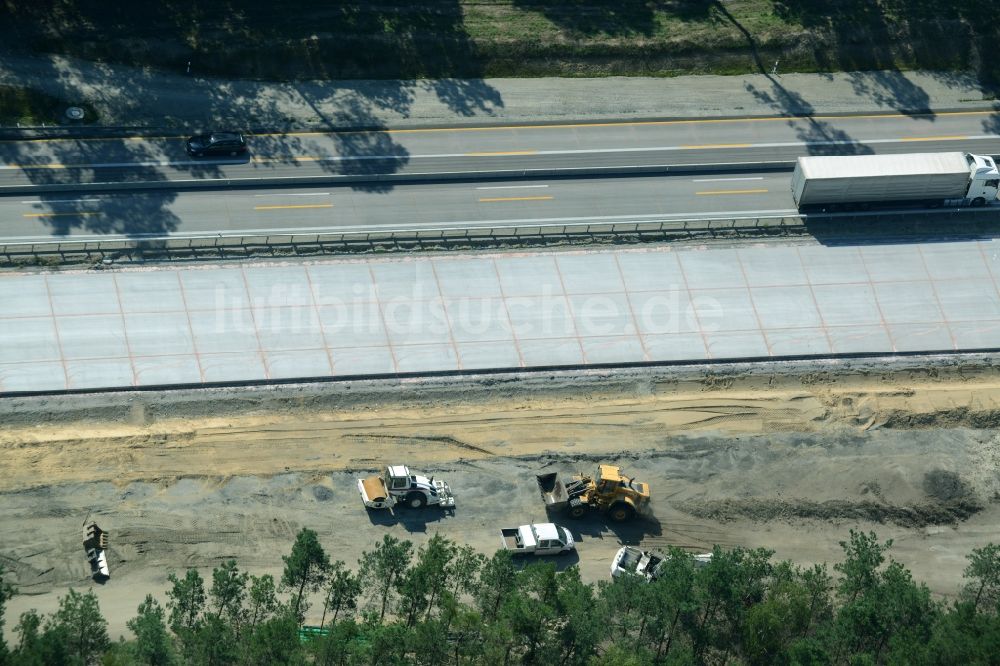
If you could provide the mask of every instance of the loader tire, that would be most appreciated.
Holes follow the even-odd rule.
[[[608,512],[610,519],[614,522],[622,523],[627,522],[633,519],[635,515],[635,509],[629,504],[623,502],[619,502],[612,505]]]
[[[407,495],[406,500],[408,508],[415,509],[420,509],[426,506],[427,502],[426,496],[422,493],[414,492]]]
[[[575,519],[579,519],[583,518],[587,514],[587,510],[586,506],[582,505],[578,505],[572,506],[568,509],[568,514],[570,518]]]

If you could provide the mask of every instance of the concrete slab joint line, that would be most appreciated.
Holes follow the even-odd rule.
[[[929,284],[932,295],[942,315],[942,320],[950,338],[953,349],[957,350],[958,346],[954,332],[943,315],[945,311],[943,307],[933,280]],[[921,248],[917,246],[918,252],[925,271],[930,278],[930,272],[928,268],[926,258]]]
[[[799,247],[795,246],[794,250],[797,258],[805,273],[810,295],[820,319],[820,324],[827,342],[828,347],[831,353],[835,353],[837,351],[830,334],[825,317],[817,299],[813,285],[807,271],[804,270],[804,264]]]
[[[326,331],[324,327],[316,298],[316,290],[311,275],[309,265],[304,265],[303,268],[305,275],[307,286],[314,317],[320,333],[328,363],[330,376],[336,375],[336,367],[330,345],[326,335]]]
[[[253,298],[246,275],[246,269],[245,265],[241,265],[239,270],[245,295],[247,299],[250,322],[253,329],[257,347],[257,351],[261,361],[264,371],[264,379],[271,379],[271,375],[269,369],[268,359],[260,340],[260,334],[255,315],[253,311],[254,303]]]
[[[495,257],[489,257],[489,261],[497,279],[500,296],[507,325],[510,329],[513,342],[518,359],[520,369],[527,367],[525,360],[524,354],[521,348],[518,335],[514,327],[507,300],[507,296],[504,291],[503,283],[497,266]]]
[[[128,327],[122,303],[121,294],[118,285],[116,274],[111,274],[111,280],[114,287],[115,297],[118,307],[118,314],[121,320],[125,345],[132,374],[132,386],[139,385],[139,377],[132,348],[129,342]]]
[[[883,309],[880,300],[878,291],[875,287],[875,283],[872,276],[862,249],[858,248],[856,251],[864,268],[868,283],[871,289],[879,315],[882,326],[890,342],[891,347],[891,351],[895,352],[899,351],[892,330],[889,326]]]
[[[692,300],[692,306],[691,310],[698,327],[698,331],[705,349],[706,358],[713,359],[714,356],[708,338],[707,333],[699,315],[698,308],[694,306]],[[684,268],[683,263],[678,256],[678,271],[682,279],[686,293],[691,297],[691,286]]]
[[[177,281],[179,294],[184,307],[184,311],[185,319],[187,323],[192,342],[192,348],[199,374],[200,380],[203,383],[207,382],[203,363],[198,348],[198,343],[191,320],[190,309],[187,302],[183,283],[180,272],[176,272]]]
[[[438,296],[441,300],[444,319],[447,326],[448,339],[455,354],[456,364],[458,370],[463,370],[463,362],[461,354],[455,339],[453,328],[453,324],[444,305],[445,296],[443,292],[434,259],[430,258],[429,263],[433,276]]]
[[[619,254],[615,253],[613,257],[616,269],[623,285],[625,296],[625,301],[628,305],[629,314],[635,334],[639,341],[642,349],[644,361],[650,361],[651,358],[647,348],[645,340],[629,296],[630,292],[626,279],[619,260]]]
[[[40,277],[44,281],[48,302],[49,310],[55,337],[59,352],[60,360],[64,375],[64,389],[71,389],[70,374],[68,368],[64,349],[60,333],[52,296],[51,286],[47,277],[44,275]]]
[[[558,261],[556,256],[551,256],[551,260],[555,268],[560,284],[563,300],[565,301],[568,312],[572,315],[573,313],[572,304],[567,292],[565,281],[559,266]],[[579,347],[583,364],[587,365],[587,354],[577,326],[575,318],[572,318],[572,323],[573,333]]]
[[[749,301],[760,331],[763,337],[767,351],[768,356],[773,356],[773,348],[765,327],[756,306],[753,294],[743,261],[739,249],[736,249],[734,253],[736,257],[738,267],[743,277],[745,287]]]

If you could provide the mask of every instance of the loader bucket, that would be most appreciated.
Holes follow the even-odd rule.
[[[559,480],[558,473],[548,473],[535,476],[539,490],[547,508],[559,508],[565,505],[568,500],[566,495],[564,486]]]

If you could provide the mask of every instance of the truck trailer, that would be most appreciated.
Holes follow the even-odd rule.
[[[1000,184],[1000,174],[992,157],[958,152],[836,156],[804,156],[798,158],[791,181],[793,201],[800,210],[836,211],[898,205],[945,206],[983,206],[996,201]]]

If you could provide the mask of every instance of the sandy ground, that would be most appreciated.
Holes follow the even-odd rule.
[[[161,593],[168,573],[193,566],[207,571],[231,556],[252,573],[277,573],[299,527],[314,528],[332,557],[351,563],[386,532],[420,543],[435,532],[489,553],[498,543],[497,528],[546,517],[532,478],[537,471],[593,470],[600,461],[614,462],[652,485],[655,519],[613,529],[599,518],[566,522],[580,540],[577,562],[587,580],[600,580],[620,542],[705,550],[714,544],[772,548],[778,557],[804,564],[837,560],[849,528],[871,529],[895,542],[892,553],[941,596],[957,592],[967,552],[997,538],[1000,473],[1000,378],[988,357],[817,364],[811,363],[710,368],[696,367],[390,382],[0,400],[0,528],[6,535],[0,557],[21,593],[9,604],[7,633],[27,607],[49,612],[68,587],[95,589],[116,637],[146,592]],[[358,499],[353,479],[395,461],[448,480],[459,499],[453,516],[434,510],[367,513]],[[111,532],[111,581],[93,585],[80,541],[87,516]]]

